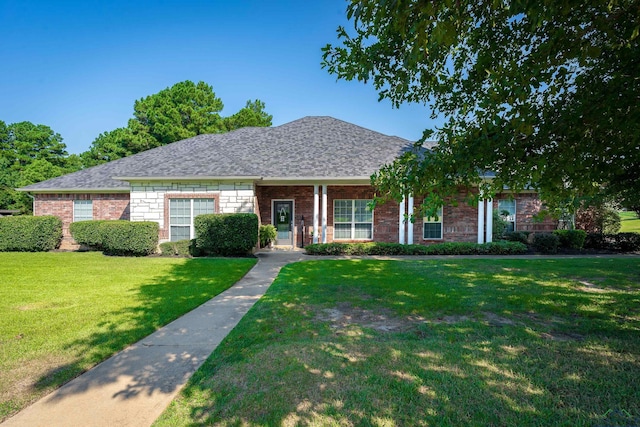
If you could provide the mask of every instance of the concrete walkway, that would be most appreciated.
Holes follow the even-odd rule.
[[[258,253],[258,263],[235,285],[206,303],[100,364],[2,423],[2,427],[25,426],[150,426],[174,398],[192,375],[260,297],[264,294],[284,265],[300,260],[305,256],[301,252],[272,251]]]

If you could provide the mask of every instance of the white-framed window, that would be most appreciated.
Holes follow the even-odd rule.
[[[334,201],[334,240],[371,240],[373,237],[373,213],[368,204],[373,200],[362,199],[348,200],[349,199],[342,200],[338,199]]]
[[[437,217],[423,217],[423,239],[427,240],[434,239],[443,239],[443,209],[444,208],[440,207],[437,213]]]
[[[515,199],[503,199],[498,201],[498,210],[499,214],[502,218],[507,224],[506,232],[512,232],[516,231],[515,225],[516,223],[516,203]]]
[[[92,200],[74,200],[73,209],[73,222],[84,221],[89,220],[93,220],[93,205]]]
[[[171,198],[169,201],[169,218],[170,240],[175,241],[195,238],[194,223],[194,218],[199,215],[215,213],[215,202],[213,198],[196,198],[192,199],[186,198]]]

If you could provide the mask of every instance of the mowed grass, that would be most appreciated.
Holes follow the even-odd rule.
[[[640,220],[635,212],[629,211],[622,211],[619,212],[621,220],[621,225],[620,232],[635,232],[640,233]]]
[[[229,426],[364,425],[387,426],[640,425],[640,258],[630,258],[544,259],[348,260],[323,260],[303,262],[286,266],[269,290],[222,343],[157,422],[155,426],[211,425]]]
[[[255,263],[255,259],[217,259],[137,258],[108,257],[96,252],[88,253],[0,253],[0,421],[6,417],[105,359],[201,304],[229,287],[242,277]]]

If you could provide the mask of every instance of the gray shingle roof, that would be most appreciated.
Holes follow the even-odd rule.
[[[253,179],[289,179],[319,178],[326,179],[368,177],[382,166],[413,147],[413,142],[397,137],[384,135],[331,117],[306,117],[277,127],[265,128],[243,128],[229,133],[200,135],[91,168],[24,187],[23,191],[94,191],[127,190],[130,183],[113,177],[140,179],[174,178],[179,179],[191,178],[198,179],[231,177]]]

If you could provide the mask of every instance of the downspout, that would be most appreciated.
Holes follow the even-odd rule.
[[[35,216],[35,197],[29,193],[24,193],[32,199],[32,215]]]

